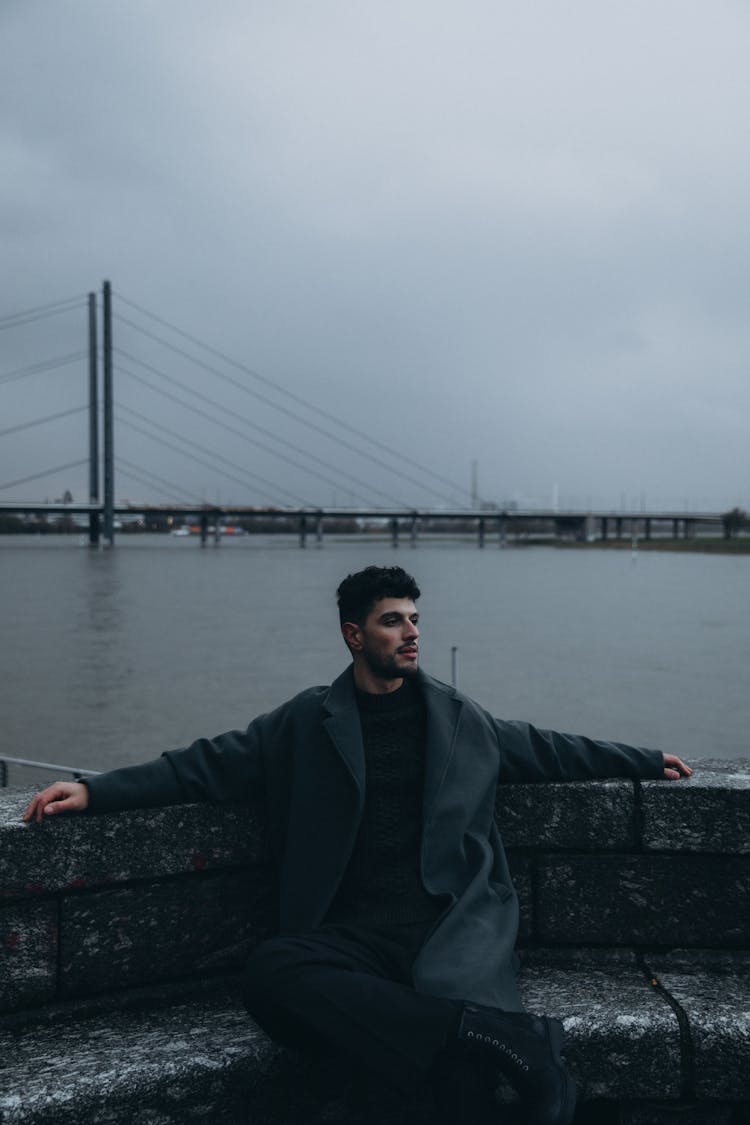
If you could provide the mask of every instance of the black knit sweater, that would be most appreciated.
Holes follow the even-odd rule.
[[[420,875],[425,746],[425,710],[419,691],[407,678],[396,692],[377,695],[356,691],[362,730],[366,769],[365,802],[356,842],[344,876],[326,919],[330,923],[368,927],[429,925],[441,911],[441,902],[425,890]]]

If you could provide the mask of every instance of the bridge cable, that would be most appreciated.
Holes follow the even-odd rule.
[[[118,370],[146,386],[153,392],[163,396],[260,448],[264,449],[284,462],[315,476],[336,488],[342,487],[342,480],[333,481],[307,466],[303,465],[244,433],[240,430],[216,418],[165,390],[154,386],[145,379],[118,363]],[[336,472],[340,472],[337,468],[313,454],[299,449],[292,443],[275,435],[266,429],[218,403],[201,393],[183,385],[177,380],[149,364],[115,347],[115,353],[128,359],[218,409],[241,421],[247,426],[293,449],[319,464]],[[410,507],[370,483],[361,481],[347,472],[347,485],[352,481],[400,506]]]
[[[151,419],[130,407],[120,402],[117,410],[124,410],[159,430],[159,435],[153,435],[142,429],[133,423],[121,418],[117,419],[123,424],[142,433],[153,440],[161,442],[189,459],[196,460],[191,454],[167,442],[163,442],[162,434],[166,433],[175,438],[186,442],[193,448],[197,449],[239,471],[253,477],[269,487],[274,488],[287,495],[298,505],[311,508],[317,508],[317,505],[284,488],[276,483],[270,481],[255,472],[224,457],[213,450],[197,443],[191,439],[184,438],[178,433],[160,423],[154,423]],[[327,483],[336,488],[340,487],[340,482],[331,480],[319,474],[315,474]],[[369,503],[366,498],[348,488],[347,490],[357,497],[365,504]],[[226,427],[232,432],[247,440],[247,436],[231,427]],[[288,460],[288,463],[300,468],[307,472],[313,471]],[[210,421],[216,421],[216,425],[225,425],[219,421],[212,419],[206,413],[205,417]],[[218,466],[207,466],[215,468],[217,472],[221,472]],[[228,479],[237,480],[233,476]],[[196,463],[207,464],[201,461]],[[132,375],[129,371],[124,373]],[[189,407],[189,404],[182,404]],[[204,412],[199,412],[202,416]]]
[[[195,503],[202,508],[206,502],[202,499],[196,500],[193,494],[179,485],[155,474],[144,473],[141,468],[128,460],[119,456],[114,459],[118,471],[150,487],[155,487],[165,495],[171,498],[175,495],[181,493],[188,498],[188,503]],[[164,492],[159,484],[168,486],[171,492]],[[122,466],[128,466],[132,472],[127,472]]]
[[[64,471],[68,469],[77,467],[88,463],[88,458],[83,458],[22,478],[6,483],[0,485],[0,490],[6,489]]]
[[[22,311],[18,313],[0,317],[0,330],[28,324],[74,310],[85,305],[86,297],[80,296]]]
[[[0,384],[14,381],[32,375],[62,367],[81,360],[87,357],[87,352],[82,351],[55,358],[38,362],[34,364],[8,372],[0,374]]]
[[[88,409],[88,403],[83,405],[63,411],[58,412],[32,421],[12,426],[0,431],[0,438],[9,434],[22,431],[45,423],[54,420],[84,411]]]
[[[228,474],[215,465],[201,459],[171,443],[164,440],[163,433],[167,433],[179,439],[180,435],[164,427],[159,424],[160,435],[154,435],[136,424],[121,417],[117,417],[120,423],[173,450],[197,464],[201,464],[238,483],[247,484]],[[297,504],[304,506],[312,506],[305,500],[248,469],[234,463],[213,451],[191,441],[192,446],[226,463],[231,467],[256,479],[266,486],[286,494]],[[120,404],[117,410],[124,409],[144,421],[151,422],[148,418],[129,407]]]
[[[385,452],[395,456],[456,491],[463,497],[465,491],[463,487],[394,449],[363,431],[358,430],[349,423],[313,404],[265,376],[179,328],[127,298],[118,291],[115,295],[125,304],[166,327],[180,336],[246,374],[270,387],[325,419],[333,422]],[[172,346],[152,335],[152,338],[157,339],[168,347]],[[147,331],[133,324],[137,331]]]
[[[278,403],[215,367],[203,362],[182,349],[172,345],[120,314],[116,314],[115,319],[133,328],[206,371],[214,375],[277,411],[335,442],[337,446],[345,448],[356,455],[372,462],[380,468],[438,497],[444,502],[446,499],[444,492],[439,492],[431,486],[395,468],[380,458]],[[217,353],[225,361],[258,378],[262,378],[249,369],[221,354]],[[366,436],[344,422],[334,418],[335,423],[360,436]],[[396,451],[386,448],[388,452],[402,461],[411,461]],[[320,412],[309,404],[299,399],[306,408]],[[299,396],[294,396],[289,392],[284,392],[297,400]],[[451,484],[450,487],[459,491],[458,486]],[[262,380],[275,387],[269,380]],[[421,466],[416,466],[424,472]]]

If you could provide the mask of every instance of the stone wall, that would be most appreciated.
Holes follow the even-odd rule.
[[[164,981],[189,981],[239,967],[251,946],[274,925],[273,883],[259,816],[250,806],[187,806],[96,816],[61,816],[28,826],[20,818],[32,791],[7,790],[0,800],[0,1010],[17,1010]],[[500,790],[497,815],[521,901],[521,947],[649,950],[750,950],[750,761],[698,763],[692,779],[673,783],[616,781],[510,786]]]

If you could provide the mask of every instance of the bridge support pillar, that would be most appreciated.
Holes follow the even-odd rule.
[[[221,534],[222,530],[221,525],[221,520],[218,513],[215,518],[214,531],[214,543],[217,547],[221,541]]]
[[[399,522],[397,518],[393,517],[390,522],[391,538],[391,544],[394,549],[399,547]]]
[[[608,519],[605,515],[601,519],[601,537],[602,541],[606,541],[608,536]]]
[[[507,546],[507,520],[505,516],[501,516],[498,521],[498,545],[501,549]]]
[[[410,527],[410,545],[413,549],[417,546],[418,524],[418,518],[416,514],[411,516]]]
[[[208,517],[206,513],[202,513],[200,519],[200,544],[203,549],[206,545],[208,536]]]
[[[672,522],[673,526],[672,537],[675,539],[679,538],[679,519],[674,518]]]
[[[622,517],[616,517],[615,526],[615,538],[619,540],[622,536],[622,528],[623,522]]]
[[[651,539],[651,519],[647,517],[644,523],[644,537],[647,541]]]
[[[484,548],[485,544],[485,521],[484,517],[480,517],[478,521],[478,544],[479,548]]]
[[[318,515],[316,519],[315,531],[316,539],[316,546],[321,547],[323,544],[323,519],[322,515]]]
[[[299,548],[305,548],[306,546],[307,524],[306,517],[304,514],[300,516],[299,523]]]

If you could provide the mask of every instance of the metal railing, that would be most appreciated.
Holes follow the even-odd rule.
[[[59,773],[72,775],[73,780],[79,780],[85,776],[96,776],[100,771],[84,768],[78,768],[70,766],[4,756],[0,760],[0,788],[6,788],[8,784],[8,764],[53,771]]]

